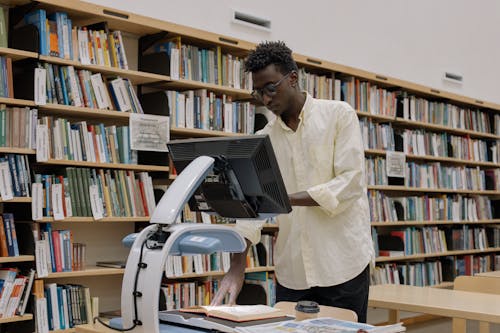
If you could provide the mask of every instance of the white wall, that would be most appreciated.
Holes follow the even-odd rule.
[[[473,1],[469,0],[376,0],[312,0],[306,1],[274,0],[218,0],[214,1],[196,0],[86,0],[96,3],[156,18],[254,42],[265,40],[283,40],[296,52],[385,75],[484,100],[500,103],[498,82],[500,77],[500,43],[498,37],[500,33],[500,1],[492,0]],[[231,23],[233,8],[272,20],[271,33]],[[442,81],[445,70],[464,75],[464,82],[462,86]]]

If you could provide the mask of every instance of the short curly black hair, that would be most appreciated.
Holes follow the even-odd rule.
[[[256,49],[250,52],[245,62],[245,71],[254,73],[265,68],[270,64],[274,64],[280,72],[284,75],[294,70],[297,71],[298,69],[297,65],[292,56],[292,50],[286,46],[286,44],[282,41],[266,41],[257,45]]]

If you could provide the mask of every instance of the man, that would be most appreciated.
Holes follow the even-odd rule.
[[[293,59],[291,50],[282,42],[263,42],[251,53],[245,63],[246,70],[252,73],[254,90],[252,95],[276,115],[276,119],[270,122],[257,134],[268,134],[271,140],[293,210],[290,214],[278,216],[279,232],[275,247],[275,272],[277,280],[276,301],[312,300],[320,304],[351,309],[357,313],[359,322],[366,322],[369,282],[369,264],[373,261],[374,253],[370,232],[369,211],[364,178],[364,150],[357,116],[354,110],[345,102],[315,99],[299,89],[297,67]],[[232,255],[230,269],[221,282],[219,290],[211,304],[220,304],[229,293],[229,303],[234,304],[243,284],[246,253]],[[249,221],[237,221],[237,228],[250,244],[259,242],[261,224]]]

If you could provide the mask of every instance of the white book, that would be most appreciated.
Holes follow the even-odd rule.
[[[51,188],[52,200],[52,208],[54,220],[62,220],[66,217],[64,215],[63,204],[63,200],[64,196],[62,190],[62,184],[52,184]]]
[[[115,79],[110,82],[112,91],[115,99],[116,105],[119,111],[127,112],[132,110],[131,102],[126,88],[124,82],[122,78],[118,78],[116,79]]]
[[[36,332],[39,333],[49,333],[48,317],[47,300],[46,298],[37,298],[35,302],[36,302]]]
[[[177,48],[173,48],[171,49],[170,62],[170,77],[175,80],[177,80],[181,77],[179,75],[180,69],[180,53],[178,49]]]
[[[185,128],[186,126],[186,97],[184,94],[180,93],[177,96],[176,123],[176,127],[181,128]]]
[[[106,109],[110,107],[110,101],[108,93],[104,85],[101,74],[100,73],[96,73],[96,74],[91,75],[91,84],[94,91],[94,94],[96,99],[97,105],[99,109]]]
[[[67,289],[63,288],[61,294],[62,292],[62,304],[64,320],[64,328],[66,329],[70,328],[69,317],[69,313],[68,294],[67,294],[69,291]]]
[[[78,29],[77,33],[78,43],[78,51],[80,58],[80,62],[84,65],[89,65],[91,64],[89,51],[89,45],[88,34],[86,30]]]
[[[60,316],[58,302],[57,284],[55,283],[48,283],[50,284],[46,284],[46,289],[48,289],[48,293],[50,297],[50,301],[52,317],[48,319],[51,320],[53,329],[57,330],[61,329],[60,322]]]
[[[185,124],[186,128],[194,128],[194,93],[193,91],[189,91],[185,93],[187,94],[185,106]]]
[[[0,162],[0,191],[1,199],[4,201],[13,199],[14,195],[13,192],[13,188],[11,174],[8,162],[6,161],[4,162]]]
[[[68,73],[70,85],[70,89],[71,101],[72,105],[79,107],[81,107],[83,103],[82,102],[82,98],[80,95],[79,88],[75,71],[73,66],[68,66]]]

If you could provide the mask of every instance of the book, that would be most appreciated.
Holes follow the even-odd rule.
[[[282,310],[264,305],[235,305],[233,306],[197,306],[184,308],[180,309],[181,312],[200,313],[213,317],[239,322],[255,320],[283,317],[287,315]]]
[[[96,266],[102,267],[115,268],[125,268],[126,264],[126,262],[117,260],[118,261],[100,261],[96,262]]]

